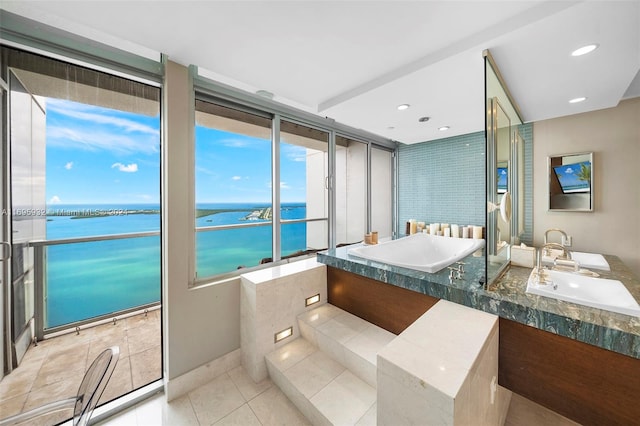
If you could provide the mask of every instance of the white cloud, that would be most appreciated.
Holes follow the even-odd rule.
[[[61,199],[56,195],[55,195],[49,200],[49,204],[59,204],[61,203]]]
[[[89,151],[104,150],[113,152],[126,154],[139,152],[149,154],[158,153],[158,148],[159,138],[152,136],[131,135],[115,134],[111,132],[92,129],[73,128],[51,125],[47,127],[47,144],[48,146]]]
[[[233,176],[231,179],[235,181],[241,180],[243,178],[240,176]]]
[[[566,169],[565,172],[567,174],[573,174],[574,171],[572,171],[574,170],[570,167]]]
[[[62,100],[47,99],[47,110],[61,116],[47,125],[47,146],[94,151],[99,150],[105,150],[120,153],[140,152],[150,154],[159,152],[159,129],[153,125],[149,125],[134,118],[132,114],[116,110]]]
[[[285,182],[280,182],[280,188],[285,189],[290,189],[291,187]],[[272,188],[272,186],[271,182],[267,182],[266,186],[269,188]]]
[[[226,139],[222,139],[217,142],[222,145],[227,147],[240,148],[246,147],[250,145],[249,141],[241,139],[237,139],[230,138]]]
[[[212,176],[217,176],[217,173],[209,169],[202,167],[196,167],[196,171],[197,173],[201,173]]]
[[[137,164],[133,163],[128,165],[125,165],[121,163],[115,163],[110,167],[115,168],[117,168],[119,171],[124,172],[132,173],[138,171],[138,167]]]
[[[282,148],[284,154],[288,160],[296,162],[302,162],[306,161],[307,149],[301,146],[285,144]]]
[[[65,165],[65,169],[67,170],[71,170],[73,168],[73,164],[75,163],[72,162],[67,162]]]
[[[150,126],[129,119],[113,116],[119,112],[113,110],[53,99],[47,100],[47,109],[74,119],[88,121],[92,123],[105,124],[118,127],[127,132],[131,132],[146,133],[158,136],[159,130]]]

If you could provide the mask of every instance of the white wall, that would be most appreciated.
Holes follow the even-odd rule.
[[[163,284],[163,328],[165,380],[171,380],[239,348],[240,344],[240,279],[189,289],[191,257],[194,231],[194,208],[193,193],[186,189],[193,188],[193,139],[194,123],[189,111],[193,109],[192,87],[189,82],[188,69],[176,63],[167,62],[163,96],[166,103],[163,119],[163,134],[162,159],[164,168],[162,177],[163,207],[162,228]]]
[[[621,102],[617,107],[534,123],[534,153],[533,157],[534,189],[533,217],[534,227],[534,245],[542,245],[544,230],[555,227],[561,228],[573,237],[573,250],[617,255],[636,275],[640,277],[640,97]],[[594,181],[594,212],[548,212],[547,159],[549,155],[585,152],[594,151],[593,177]]]

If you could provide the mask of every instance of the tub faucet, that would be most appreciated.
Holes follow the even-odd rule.
[[[563,242],[568,240],[568,234],[564,231],[558,228],[552,228],[545,231],[543,244],[547,244],[548,240],[548,234],[552,232],[557,232],[562,234],[563,238]]]

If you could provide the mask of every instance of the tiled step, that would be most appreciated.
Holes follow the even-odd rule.
[[[374,388],[376,387],[376,358],[379,351],[397,336],[358,317],[329,304],[325,304],[315,309],[304,313],[298,316],[298,323],[301,334],[304,338],[347,369]]]
[[[301,337],[267,355],[266,360],[268,372],[271,379],[308,419],[315,425],[356,425],[360,426],[376,424],[376,390],[309,342]]]
[[[266,356],[267,369],[271,378],[298,408],[314,425],[376,425],[376,358],[379,351],[396,337],[392,334],[328,303],[298,316],[298,323],[302,337],[297,339]]]

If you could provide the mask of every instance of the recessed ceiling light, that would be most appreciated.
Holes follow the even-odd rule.
[[[404,110],[408,109],[411,106],[408,104],[402,104],[397,106],[397,109],[401,111]]]
[[[426,116],[422,117],[421,117],[417,120],[420,122],[426,122],[430,120],[430,117]]]
[[[579,48],[575,50],[570,54],[573,56],[581,56],[587,54],[595,50],[600,46],[597,44],[590,44]]]
[[[448,126],[443,126],[438,129],[440,131],[445,131],[450,129],[450,127]]]
[[[585,101],[588,98],[584,97],[579,97],[569,100],[569,103],[577,103]]]

